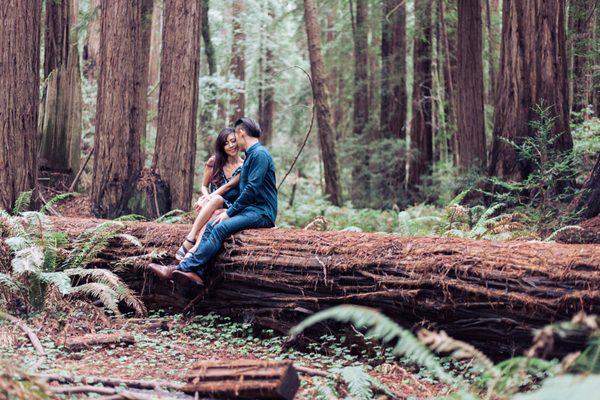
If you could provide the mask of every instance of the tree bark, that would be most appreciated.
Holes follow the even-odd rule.
[[[370,202],[370,193],[369,154],[366,146],[369,141],[369,135],[367,129],[369,118],[369,87],[368,64],[368,4],[366,0],[356,0],[356,16],[353,22],[354,30],[353,34],[354,38],[354,99],[353,122],[353,132],[357,141],[354,150],[355,155],[352,170],[352,186],[350,191],[352,202],[355,207],[367,207]]]
[[[408,187],[414,189],[420,184],[422,175],[427,174],[432,164],[433,158],[432,105],[431,97],[432,83],[432,44],[431,8],[432,4],[430,0],[415,0],[415,12],[416,18],[413,63],[413,71],[412,118],[410,128],[411,153],[409,158]]]
[[[265,48],[263,53],[261,49],[261,75],[259,91],[259,121],[263,134],[260,140],[267,146],[271,144],[273,132],[273,122],[275,107],[275,103],[274,99],[275,95],[273,81],[274,68],[273,67],[274,59],[272,47],[267,37],[266,33],[270,30],[266,28],[262,30],[265,35],[262,39],[262,44]],[[269,9],[268,13],[271,22],[275,16],[272,7],[268,5]]]
[[[552,322],[567,320],[580,310],[597,314],[600,302],[600,245],[569,245],[539,242],[502,242],[448,238],[412,237],[362,233],[305,231],[277,229],[250,230],[238,233],[228,240],[210,270],[209,290],[201,301],[190,303],[199,293],[151,278],[139,267],[150,261],[152,252],[164,263],[172,262],[174,252],[189,229],[188,225],[177,225],[131,222],[124,231],[137,237],[144,246],[138,247],[118,239],[99,255],[93,266],[107,268],[121,262],[122,277],[131,287],[139,291],[147,305],[155,307],[219,312],[245,316],[260,324],[284,331],[310,313],[339,304],[358,304],[377,308],[406,327],[422,325],[445,330],[455,338],[467,341],[491,354],[514,354],[530,346],[533,330]],[[53,223],[73,237],[104,221],[76,218],[53,218]]]
[[[230,122],[233,123],[238,119],[245,115],[245,43],[246,37],[244,29],[242,26],[241,19],[245,12],[245,5],[243,0],[237,0],[232,3],[232,12],[233,24],[232,22],[233,37],[231,55],[230,70],[233,77],[237,80],[239,84],[235,91],[231,93],[230,105],[231,111],[230,118]]]
[[[195,364],[187,376],[188,383],[181,391],[205,397],[218,398],[263,399],[271,399],[292,400],[300,386],[300,381],[297,372],[290,361],[266,361],[249,359],[248,360],[210,361],[202,361]]]
[[[438,58],[443,59],[442,64],[444,87],[444,112],[447,135],[447,148],[452,155],[456,165],[456,155],[457,141],[456,132],[457,128],[456,111],[456,95],[455,91],[456,87],[457,72],[456,41],[456,24],[450,24],[451,18],[446,18],[447,11],[445,1],[438,1],[438,16],[440,35],[439,39],[441,42],[439,46],[440,53],[444,56]],[[453,9],[452,12],[458,12]]]
[[[142,167],[141,137],[142,139],[141,121],[145,121],[145,104],[142,100],[146,93],[146,87],[142,87],[141,82],[147,81],[147,77],[141,77],[140,67],[144,53],[142,42],[142,2],[132,2],[125,0],[117,0],[102,3],[101,18],[101,38],[96,121],[94,144],[95,149],[91,196],[93,213],[99,216],[114,217],[128,212],[130,199]],[[148,64],[147,51],[144,63]]]
[[[89,5],[90,19],[88,23],[85,43],[83,50],[83,70],[85,75],[89,80],[98,78],[97,77],[100,61],[99,55],[100,53],[101,31],[101,0],[90,0]]]
[[[342,195],[337,157],[336,151],[334,131],[332,125],[331,115],[329,103],[329,96],[325,82],[325,74],[323,58],[321,48],[321,35],[316,7],[315,0],[304,0],[304,13],[307,36],[309,56],[311,66],[312,80],[313,100],[315,104],[321,154],[325,179],[325,192],[326,196],[335,206],[342,206]]]
[[[149,118],[153,126],[156,126],[158,111],[158,97],[159,91],[158,87],[160,74],[160,63],[162,43],[162,24],[163,10],[164,6],[162,1],[156,0],[153,7],[150,40],[150,46],[148,74],[148,84],[150,91],[148,98],[148,110]]]
[[[39,118],[41,127],[41,140],[39,152],[39,165],[40,169],[69,174],[69,178],[73,178],[79,169],[81,151],[80,147],[82,127],[82,102],[81,83],[77,42],[77,33],[74,27],[76,14],[73,13],[72,0],[64,0],[60,2],[49,1],[46,5],[45,54],[44,65],[45,91]]]
[[[486,21],[486,25],[488,37],[488,49],[489,53],[488,60],[488,69],[490,85],[487,90],[487,103],[492,104],[495,98],[496,82],[496,64],[497,60],[496,56],[497,52],[497,37],[499,36],[497,30],[492,25],[491,16],[492,12],[496,13],[498,12],[497,8],[491,9],[490,0],[485,0]]]
[[[202,16],[201,31],[208,70],[210,76],[214,76],[217,72],[217,68],[215,52],[211,37],[210,27],[208,14],[209,14],[210,3],[209,0],[202,0]],[[200,121],[201,127],[205,130],[209,127],[213,126],[215,115],[215,111],[217,107],[216,89],[214,84],[212,82],[208,82],[206,86],[206,95],[202,97],[207,100],[202,101],[202,111]],[[209,139],[209,135],[204,135],[204,139]]]
[[[196,143],[196,121],[198,98],[198,80],[200,56],[201,6],[200,0],[178,0],[165,2],[163,36],[163,46],[161,64],[161,80],[157,135],[153,166],[153,170],[160,175],[169,188],[173,207],[189,211],[192,201]]]
[[[152,27],[153,7],[154,0],[140,0],[142,9],[141,24],[141,42],[139,52],[139,57],[136,59],[138,71],[136,84],[139,86],[138,92],[140,109],[138,113],[138,129],[141,135],[141,157],[142,167],[144,166],[146,157],[146,132],[148,112],[148,95],[150,58],[150,54]]]
[[[503,8],[503,27],[500,69],[498,78],[493,137],[489,173],[507,180],[521,180],[530,173],[531,167],[528,163],[519,161],[515,148],[507,140],[520,144],[524,138],[536,134],[528,122],[538,118],[533,110],[535,105],[542,104],[550,109],[551,116],[555,118],[553,133],[557,138],[554,144],[555,150],[568,151],[573,147],[568,121],[568,96],[564,23],[564,0],[554,0],[547,2],[540,0],[505,0]]]
[[[464,172],[472,169],[481,170],[486,166],[486,153],[484,115],[484,95],[483,78],[481,0],[459,0],[458,4],[457,55],[458,66],[457,85],[457,120],[458,124],[457,137],[457,163],[460,169]]]
[[[596,0],[571,0],[569,4],[569,23],[571,39],[572,70],[571,73],[572,91],[573,95],[572,108],[573,112],[579,112],[592,103],[592,70],[594,54],[593,50],[594,38],[595,7],[600,7]]]
[[[20,193],[35,188],[37,175],[36,140],[39,94],[41,0],[6,0],[0,2],[0,84],[0,165],[2,169],[0,176],[0,208],[10,210]]]
[[[578,213],[577,220],[581,221],[582,220],[594,218],[600,214],[600,154],[597,155],[597,160],[589,176],[583,186],[579,196],[576,197],[571,204],[571,210]]]

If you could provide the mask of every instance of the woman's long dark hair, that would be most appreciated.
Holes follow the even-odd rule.
[[[210,179],[210,182],[218,186],[222,185],[222,178],[221,171],[223,171],[223,168],[226,163],[228,156],[224,149],[227,143],[227,139],[230,134],[234,134],[234,129],[228,127],[221,130],[218,135],[215,142],[214,162],[212,168],[212,175]]]

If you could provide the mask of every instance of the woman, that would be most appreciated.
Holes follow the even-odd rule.
[[[215,153],[205,164],[201,191],[202,195],[193,207],[198,213],[191,230],[186,237],[184,242],[175,255],[179,261],[194,252],[198,245],[206,224],[213,215],[217,215],[233,204],[239,195],[238,185],[239,181],[239,175],[243,161],[240,156],[235,137],[234,128],[224,128],[217,137],[215,144]]]

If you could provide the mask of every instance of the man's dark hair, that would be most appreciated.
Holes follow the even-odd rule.
[[[247,134],[253,137],[258,138],[262,135],[262,131],[258,123],[253,119],[249,117],[241,117],[234,124],[235,128],[238,128],[238,126],[241,126]]]

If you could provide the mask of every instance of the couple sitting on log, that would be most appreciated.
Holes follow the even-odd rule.
[[[257,122],[247,117],[242,117],[234,123],[235,129],[229,128],[223,129],[218,136],[215,145],[215,155],[206,163],[203,180],[202,195],[194,206],[198,213],[192,228],[175,257],[180,261],[178,265],[162,265],[151,263],[148,268],[160,278],[203,285],[203,279],[208,263],[220,250],[225,239],[233,233],[252,228],[269,228],[274,226],[277,213],[277,193],[274,162],[269,152],[258,140],[262,133]],[[243,162],[239,155],[240,150],[245,152],[246,157]]]

